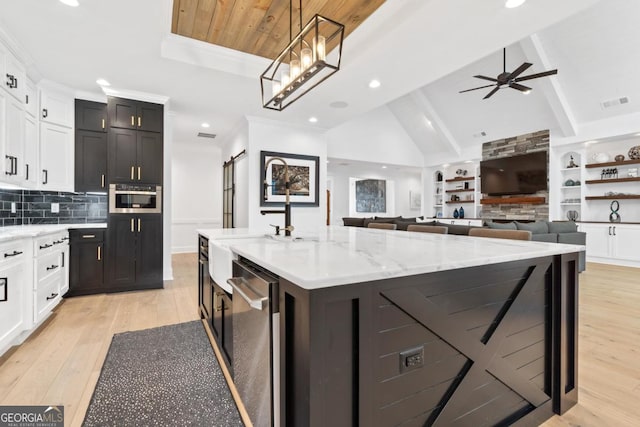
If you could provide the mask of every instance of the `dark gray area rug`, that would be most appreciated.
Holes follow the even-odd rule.
[[[82,426],[243,426],[239,414],[203,326],[199,320],[175,325],[118,334],[114,336]]]

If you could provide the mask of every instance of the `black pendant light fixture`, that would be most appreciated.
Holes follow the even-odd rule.
[[[299,18],[300,32],[292,38],[293,14],[292,0],[290,0],[290,42],[260,77],[261,85],[262,102],[264,108],[281,111],[339,70],[340,66],[343,38],[344,34],[344,25],[317,14],[302,28],[302,0],[299,3]]]

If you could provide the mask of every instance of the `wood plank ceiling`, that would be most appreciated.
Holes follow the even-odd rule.
[[[274,60],[289,42],[289,0],[174,0],[173,6],[172,29],[173,33]],[[302,25],[306,24],[316,13],[336,21],[345,25],[345,38],[353,31],[382,4],[384,0],[307,0],[302,2]],[[293,0],[293,37],[299,32],[299,1]]]

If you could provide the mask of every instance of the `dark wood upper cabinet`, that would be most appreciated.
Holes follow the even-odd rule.
[[[149,132],[137,132],[137,137],[136,158],[139,169],[136,173],[137,182],[153,184],[161,184],[163,177],[163,140],[161,134]]]
[[[140,101],[110,97],[108,103],[109,124],[111,127],[140,130],[161,133],[163,129],[163,106],[159,104],[148,103]]]
[[[106,133],[107,129],[107,104],[84,100],[75,99],[75,126],[76,130],[82,130]]]
[[[114,183],[137,183],[162,184],[163,162],[163,144],[162,135],[154,132],[146,132],[124,129],[112,128],[109,132],[108,152],[109,180]]]
[[[137,112],[139,119],[137,130],[152,132],[163,132],[163,106],[158,104],[139,102],[138,101]]]
[[[125,183],[136,182],[137,164],[137,131],[128,129],[110,128],[108,140],[108,168],[109,182],[120,183]]]
[[[81,130],[76,130],[75,137],[75,191],[82,192],[103,192],[107,191],[107,134],[100,132]]]

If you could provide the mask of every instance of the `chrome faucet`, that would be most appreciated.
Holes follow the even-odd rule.
[[[288,166],[284,159],[277,157],[272,157],[265,163],[264,177],[265,175],[264,184],[264,189],[263,198],[266,202],[268,198],[268,189],[270,185],[267,179],[267,173],[268,167],[272,162],[277,160],[283,164],[285,169],[285,203],[284,210],[262,210],[259,212],[263,215],[270,214],[284,214],[285,218],[285,236],[290,236],[294,228],[291,224],[290,186]],[[274,226],[276,229],[276,233],[278,236],[280,227]]]

